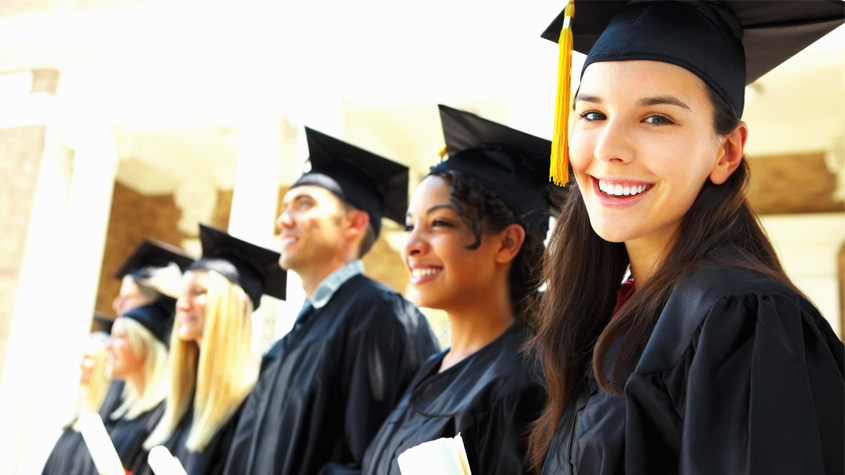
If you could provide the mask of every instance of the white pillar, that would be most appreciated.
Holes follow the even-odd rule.
[[[78,366],[95,304],[117,164],[117,154],[109,128],[88,126],[73,144],[75,152],[68,183],[68,168],[57,137],[49,131],[32,214],[15,307],[0,394],[0,420],[4,421],[4,431],[12,431],[0,448],[0,473],[39,473],[54,441],[57,429],[69,421],[75,408],[79,376]]]
[[[238,162],[228,228],[229,233],[241,239],[272,249],[277,247],[273,239],[278,200],[280,156],[282,134],[281,111],[270,105],[260,105],[243,112],[238,129]],[[276,299],[262,297],[261,305],[253,315],[254,345],[258,353],[263,353],[275,339],[275,328],[278,304]]]

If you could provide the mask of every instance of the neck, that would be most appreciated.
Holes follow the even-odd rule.
[[[635,287],[639,287],[643,284],[651,279],[657,272],[665,257],[665,252],[671,247],[671,242],[667,241],[658,243],[650,242],[643,242],[638,240],[625,243],[631,267],[631,273],[634,278]]]
[[[306,298],[310,299],[317,288],[325,279],[335,271],[346,265],[353,260],[346,261],[341,259],[335,259],[325,266],[314,267],[300,270],[296,270],[301,280],[303,289],[305,293]]]
[[[506,281],[503,281],[496,292],[480,292],[481,298],[473,299],[468,299],[452,309],[446,309],[451,327],[451,345],[449,351],[444,358],[440,368],[441,372],[467,358],[502,335],[515,321],[515,317]],[[492,294],[497,297],[489,298]]]
[[[128,375],[124,378],[127,384],[134,388],[135,392],[139,395],[143,395],[145,388],[145,379],[144,375],[142,371],[138,371],[138,372]]]

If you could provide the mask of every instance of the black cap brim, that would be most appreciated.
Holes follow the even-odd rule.
[[[280,254],[276,252],[234,237],[225,232],[200,223],[200,238],[203,250],[203,257],[190,266],[189,269],[204,269],[217,271],[233,282],[241,286],[253,302],[254,308],[258,308],[261,295],[265,294],[283,300],[286,296],[286,272],[279,265]]]

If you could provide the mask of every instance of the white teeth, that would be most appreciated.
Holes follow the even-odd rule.
[[[604,180],[599,180],[599,189],[603,192],[615,196],[633,196],[643,192],[649,187],[646,185],[637,185],[635,186],[616,184],[615,185]]]
[[[416,278],[433,275],[441,271],[440,269],[432,268],[416,268],[411,270],[412,276]]]

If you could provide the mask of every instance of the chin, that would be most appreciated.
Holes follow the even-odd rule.
[[[410,296],[412,301],[416,306],[437,309],[441,309],[441,299],[439,299],[435,296],[427,295],[424,293],[413,291]]]

